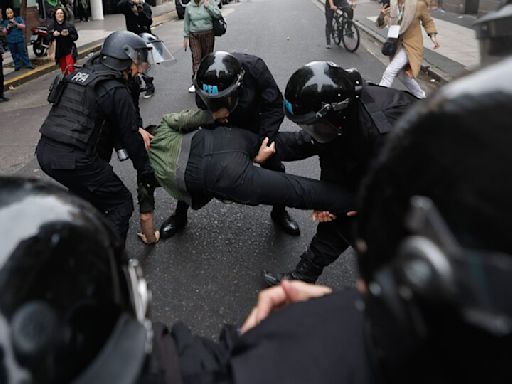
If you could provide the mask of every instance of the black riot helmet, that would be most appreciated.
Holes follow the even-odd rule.
[[[100,52],[101,58],[101,62],[108,67],[120,71],[128,69],[133,62],[135,64],[149,67],[153,62],[151,53],[151,49],[142,38],[132,32],[124,31],[117,31],[109,35],[105,40],[102,48]]]
[[[216,51],[205,56],[202,60],[194,78],[194,84],[196,92],[203,101],[210,112],[214,112],[222,108],[227,108],[230,112],[234,110],[238,102],[238,93],[242,83],[244,71],[239,61],[234,56],[227,52],[223,51]]]
[[[122,245],[106,220],[95,208],[54,185],[34,180],[6,177],[0,179],[0,304],[0,377],[7,382],[40,383],[134,383],[139,374],[151,345],[151,326],[146,317],[149,293],[137,262],[124,258]]]
[[[314,61],[296,70],[291,76],[286,87],[284,105],[285,113],[288,118],[297,124],[319,142],[327,142],[332,140],[339,134],[343,119],[348,115],[349,108],[357,96],[356,87],[360,86],[362,80],[360,74],[354,70],[349,71],[331,62],[325,61]]]
[[[503,58],[512,53],[512,0],[505,0],[496,11],[488,13],[476,21],[474,25],[477,37],[480,43],[480,58],[481,64],[490,64]]]
[[[398,121],[374,167],[370,171],[360,197],[355,243],[358,254],[359,272],[366,284],[366,314],[370,325],[371,335],[388,383],[477,383],[491,381],[495,383],[512,383],[512,371],[509,363],[512,347],[512,219],[512,179],[510,142],[512,133],[509,116],[503,112],[512,105],[512,56],[508,59],[446,85],[424,103],[416,104]]]

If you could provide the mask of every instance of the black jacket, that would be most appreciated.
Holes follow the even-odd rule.
[[[121,0],[118,4],[118,9],[125,15],[126,29],[130,32],[132,32],[138,35],[142,33],[151,33],[150,27],[152,23],[152,12],[151,8],[148,4],[144,3],[139,4],[140,11],[137,14],[132,11],[133,4],[132,4],[131,0]]]
[[[226,326],[220,334],[219,343],[192,334],[184,324],[178,323],[173,327],[171,333],[179,359],[183,384],[367,384],[376,383],[380,375],[376,363],[373,349],[366,335],[364,314],[362,310],[362,299],[355,289],[330,294],[324,297],[290,305],[271,313],[267,319],[240,337],[233,327]],[[179,380],[169,380],[167,384],[178,384]]]
[[[359,98],[350,107],[349,118],[340,122],[343,133],[331,142],[322,144],[313,141],[305,131],[280,133],[279,138],[282,142],[280,157],[283,161],[291,161],[304,159],[316,155],[320,156],[321,180],[333,182],[346,188],[351,191],[356,192],[371,162],[376,156],[383,144],[386,136],[392,129],[394,122],[418,99],[409,93],[391,88],[380,87],[375,85],[366,85],[361,89]]]
[[[248,54],[233,52],[232,55],[236,57],[240,62],[245,72],[242,84],[239,91],[237,108],[229,115],[229,126],[236,127],[249,130],[257,134],[262,138],[267,137],[273,141],[284,119],[283,102],[283,96],[270,71],[264,61],[260,58],[256,56]],[[206,107],[200,98],[196,97],[197,106],[202,109],[206,109]]]
[[[59,59],[69,54],[73,54],[72,50],[76,44],[74,43],[78,38],[78,33],[74,25],[66,21],[61,24],[58,23],[53,19],[48,26],[48,35],[51,41],[53,41],[56,43],[55,52],[55,60],[58,64]],[[66,36],[59,35],[58,37],[52,35],[54,31],[62,32],[65,28],[70,33]]]

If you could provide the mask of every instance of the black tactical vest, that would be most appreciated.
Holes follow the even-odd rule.
[[[94,65],[92,66],[84,66],[68,76],[65,80],[65,87],[59,101],[53,107],[40,129],[41,135],[54,141],[86,150],[95,145],[104,117],[99,110],[95,88],[98,83],[108,81],[107,87],[111,89],[125,86],[120,72],[110,70],[102,65]]]

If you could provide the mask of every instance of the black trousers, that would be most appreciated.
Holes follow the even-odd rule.
[[[42,170],[48,175],[69,189],[69,191],[89,202],[100,211],[106,215],[123,241],[126,240],[129,227],[129,221],[134,208],[131,193],[115,173],[109,163],[95,155],[89,155],[75,148],[56,143],[42,137],[36,148],[36,156]]]
[[[335,221],[320,223],[318,224],[316,233],[311,242],[307,250],[301,255],[301,259],[315,266],[320,270],[335,261],[353,242],[353,225],[356,218],[343,215],[338,217]],[[301,160],[314,156],[320,156],[319,150],[308,135],[303,131],[297,132],[284,132],[279,134],[276,140],[277,153],[280,155],[280,159],[286,162]],[[349,197],[352,195],[346,191],[346,195],[340,195],[340,198],[345,199],[348,206],[355,200]],[[335,163],[330,170],[331,176],[336,169]],[[337,184],[341,189],[343,180],[338,180]],[[355,209],[353,203],[349,210]]]
[[[332,23],[334,15],[334,11],[329,8],[326,3],[325,9],[325,13],[326,23],[325,28],[326,40],[327,44],[330,44],[333,30],[332,29]],[[341,8],[344,12],[346,12],[349,19],[352,20],[353,18],[353,12],[354,12],[352,8],[348,3],[347,1],[344,1]]]
[[[0,98],[4,97],[4,80],[3,65],[3,61],[0,54]],[[2,43],[1,41],[0,44]]]
[[[141,76],[144,81],[145,85],[145,90],[148,91],[155,91],[155,87],[153,83],[154,78],[144,73]]]
[[[254,165],[253,160],[259,148],[259,139],[257,135],[249,131],[233,128],[218,127],[214,130],[201,130],[194,136],[190,155],[185,174],[185,181],[187,189],[192,196],[193,202],[193,208],[198,208],[212,198],[232,201],[247,205],[257,205],[261,204],[270,205],[280,204],[299,209],[307,209],[326,210],[343,216],[352,204],[352,195],[333,184],[326,183],[316,180],[269,170]],[[202,197],[201,204],[197,204],[197,199]]]

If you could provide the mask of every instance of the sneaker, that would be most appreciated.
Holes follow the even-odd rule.
[[[147,99],[147,98],[151,98],[155,94],[155,90],[153,89],[149,90],[146,90],[146,91],[143,97]]]
[[[331,43],[327,43],[326,45],[326,49],[331,49]]]
[[[195,92],[195,87],[193,84],[192,86],[188,88],[188,92],[193,93]]]

